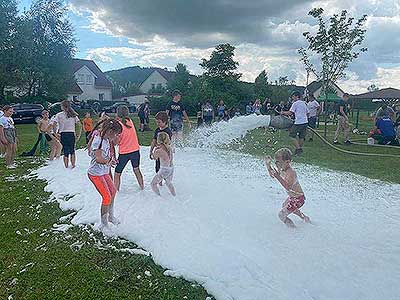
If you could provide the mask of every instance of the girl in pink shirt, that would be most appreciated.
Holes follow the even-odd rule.
[[[135,127],[132,121],[129,117],[129,110],[127,106],[123,105],[117,108],[117,112],[118,120],[122,126],[122,132],[119,137],[118,143],[119,147],[119,152],[118,163],[116,167],[115,172],[114,181],[116,189],[119,191],[121,174],[123,171],[127,163],[130,161],[139,186],[142,191],[144,188],[143,176],[141,172],[139,167],[140,163],[140,159],[139,144]]]

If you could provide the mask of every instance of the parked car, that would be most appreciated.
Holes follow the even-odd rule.
[[[117,102],[109,106],[105,107],[101,110],[107,113],[116,113],[118,106],[124,105],[128,107],[130,113],[132,113],[136,112],[136,106],[127,102]]]
[[[17,123],[36,123],[40,120],[41,116],[41,114],[44,109],[43,105],[39,104],[28,104],[22,103],[24,104],[18,104],[12,105],[12,106],[14,110],[13,118],[16,124]]]

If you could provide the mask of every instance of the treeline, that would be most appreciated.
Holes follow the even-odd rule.
[[[204,73],[200,76],[196,78],[190,75],[185,65],[180,63],[175,68],[176,73],[172,80],[168,81],[166,93],[161,97],[150,97],[150,104],[153,112],[165,109],[165,104],[171,99],[170,94],[174,89],[179,89],[182,93],[186,108],[191,115],[194,115],[202,103],[209,99],[214,107],[222,99],[228,108],[238,108],[243,111],[247,103],[256,99],[261,99],[262,103],[267,97],[271,99],[274,104],[288,99],[291,92],[295,89],[294,82],[290,82],[286,77],[281,77],[273,83],[269,81],[267,72],[263,71],[259,74],[254,83],[249,83],[240,81],[241,75],[237,70],[239,63],[234,60],[234,53],[235,47],[229,44],[219,44],[212,53],[209,59],[202,59],[200,66],[204,69]]]
[[[0,0],[0,103],[11,102],[15,99],[13,95],[17,95],[20,101],[34,102],[55,101],[65,97],[74,82],[72,67],[72,59],[75,52],[75,40],[72,26],[66,17],[67,10],[63,0],[36,0],[27,11],[19,13],[16,0]]]

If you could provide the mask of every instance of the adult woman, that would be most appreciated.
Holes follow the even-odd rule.
[[[71,165],[74,169],[76,165],[75,146],[76,141],[80,139],[82,128],[81,123],[76,112],[71,107],[70,101],[65,100],[61,102],[61,106],[62,112],[57,114],[54,121],[58,124],[59,130],[61,137],[61,143],[63,148],[64,162],[65,167],[68,168],[69,164],[69,157],[71,157]],[[78,124],[78,137],[76,140],[76,124]]]
[[[4,144],[5,152],[5,160],[7,168],[15,168],[14,161],[16,153],[17,143],[16,132],[13,119],[11,117],[14,112],[13,108],[7,104],[3,109],[4,114],[0,119],[0,143]]]
[[[139,167],[140,163],[140,159],[139,144],[135,127],[132,121],[129,117],[129,111],[128,106],[122,105],[117,108],[117,120],[121,123],[122,127],[122,131],[118,139],[119,151],[118,163],[115,169],[114,182],[117,191],[119,191],[121,174],[123,171],[127,163],[130,161],[139,186],[142,191],[144,188],[143,176],[141,172]]]

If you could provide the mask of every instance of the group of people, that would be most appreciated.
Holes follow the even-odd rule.
[[[400,110],[396,110],[385,103],[383,103],[380,108],[376,112],[374,119],[375,127],[370,133],[368,137],[376,142],[381,145],[400,145]]]

